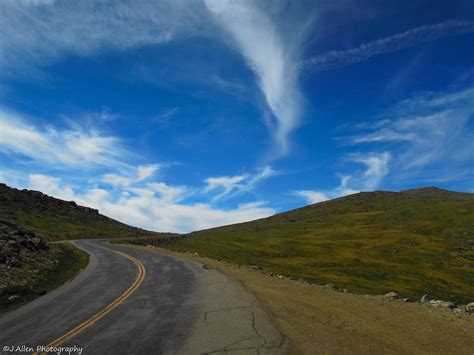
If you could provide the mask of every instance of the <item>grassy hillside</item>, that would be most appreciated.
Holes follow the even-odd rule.
[[[84,238],[111,238],[153,236],[159,236],[160,234],[129,226],[100,214],[97,210],[79,206],[74,201],[65,201],[48,196],[38,191],[20,190],[8,187],[4,184],[0,184],[0,219],[13,222],[23,226],[43,236],[49,241]]]
[[[9,310],[29,301],[55,288],[73,277],[88,264],[88,254],[68,243],[59,243],[49,244],[39,235],[16,224],[0,220],[0,313],[4,311]]]
[[[197,252],[201,255],[242,265],[259,265],[266,271],[320,283],[332,283],[356,293],[378,294],[393,291],[415,298],[429,292],[437,297],[465,302],[474,301],[474,195],[452,192],[434,188],[425,188],[401,192],[380,192],[360,193],[316,204],[260,220],[192,233],[165,246],[173,250]]]
[[[31,256],[29,262],[25,262],[21,268],[12,268],[5,270],[0,266],[0,313],[10,310],[41,296],[61,285],[75,276],[83,269],[87,266],[89,257],[86,253],[68,243],[62,242],[61,243],[51,244],[48,251],[43,251]],[[8,277],[11,282],[4,284],[3,279]]]

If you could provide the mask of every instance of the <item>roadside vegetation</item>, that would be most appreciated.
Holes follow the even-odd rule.
[[[10,271],[14,274],[9,283],[0,289],[0,313],[11,310],[36,298],[56,288],[71,279],[87,266],[89,259],[88,254],[68,243],[56,243],[49,245],[49,250],[36,252],[35,257],[28,263],[24,263],[21,268],[11,268]]]
[[[134,243],[158,245],[175,251],[197,253],[202,256],[237,264],[255,266],[265,272],[320,284],[331,284],[358,294],[382,294],[393,291],[416,300],[428,293],[439,299],[466,303],[474,301],[474,194],[457,193],[435,188],[425,188],[402,192],[380,192],[360,193],[316,204],[256,221],[196,232],[174,239],[148,239]]]

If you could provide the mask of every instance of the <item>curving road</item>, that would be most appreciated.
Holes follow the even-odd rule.
[[[253,295],[248,292],[235,280],[215,270],[205,269],[199,264],[183,259],[138,248],[81,240],[73,243],[90,255],[90,264],[74,280],[22,307],[0,317],[0,354],[24,353],[26,352],[10,352],[11,347],[24,346],[23,350],[34,349],[39,345],[47,345],[67,347],[77,346],[82,348],[82,354],[202,354],[207,353],[276,354],[285,352],[285,341]]]

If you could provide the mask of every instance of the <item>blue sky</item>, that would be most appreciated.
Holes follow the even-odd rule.
[[[53,196],[100,209],[102,213],[130,224],[158,231],[188,231],[255,219],[308,204],[361,191],[398,190],[433,185],[454,190],[474,192],[474,8],[471,1],[298,1],[235,1],[219,0],[187,1],[112,1],[4,0],[0,4],[0,180],[14,187],[37,189]]]

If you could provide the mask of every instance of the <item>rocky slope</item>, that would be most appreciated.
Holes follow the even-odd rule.
[[[42,237],[14,223],[0,220],[0,304],[6,304],[20,297],[19,293],[25,293],[23,289],[33,285],[44,271],[52,268],[55,262],[56,255],[51,250],[49,246]]]
[[[73,201],[65,201],[51,197],[40,192],[36,191],[11,188],[4,184],[0,184],[0,219],[14,222],[42,235],[49,241],[69,239],[137,237],[146,236],[160,236],[161,234],[130,226],[100,214],[98,210],[80,206]]]
[[[33,299],[60,285],[72,277],[79,271],[87,265],[88,258],[85,253],[70,245],[62,243],[56,244],[49,244],[39,235],[13,222],[0,220],[0,312],[10,309]]]
[[[8,268],[15,267],[21,267],[24,262],[28,262],[31,258],[31,254],[36,254],[37,252],[44,251],[47,253],[49,251],[49,247],[43,238],[30,231],[29,231],[14,223],[0,220],[0,265],[3,265]]]

